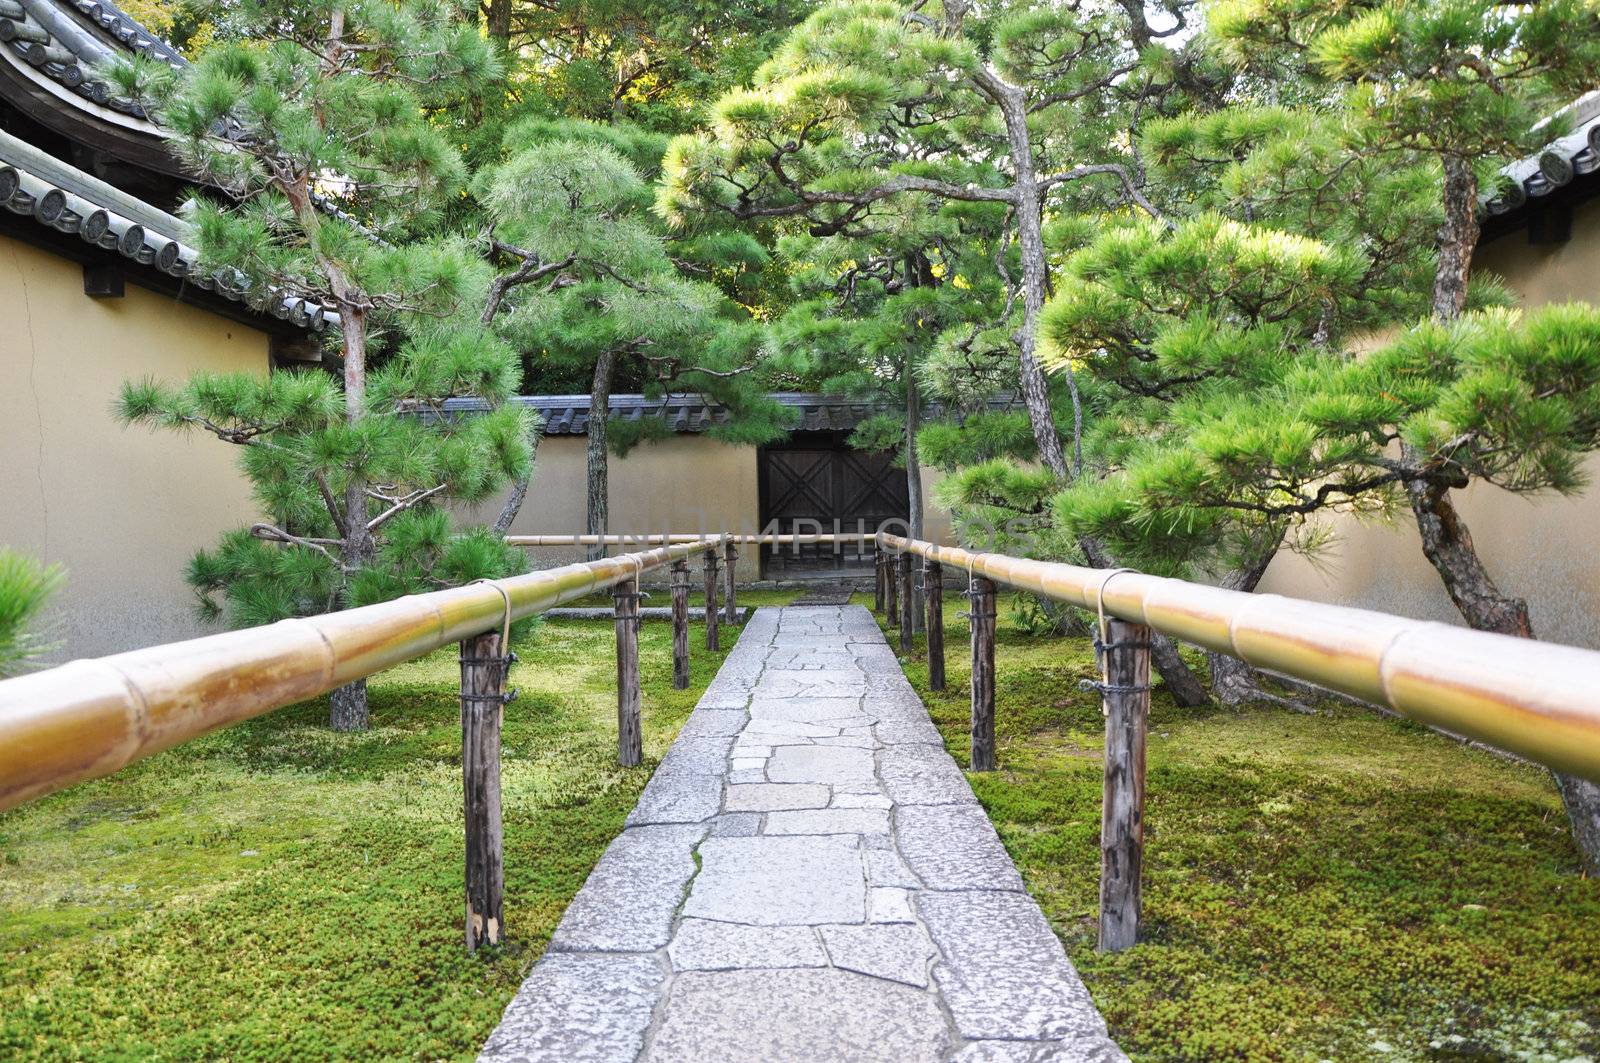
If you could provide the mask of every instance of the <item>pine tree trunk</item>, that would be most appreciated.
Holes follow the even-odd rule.
[[[1208,650],[1208,659],[1211,675],[1211,692],[1218,702],[1229,707],[1264,701],[1283,704],[1284,699],[1269,694],[1261,688],[1252,667],[1237,657]],[[1287,533],[1287,524],[1277,529],[1268,531],[1265,539],[1243,565],[1226,573],[1218,584],[1221,588],[1252,594],[1263,578],[1270,563],[1277,554]]]
[[[607,426],[610,392],[616,359],[616,351],[608,350],[600,355],[595,365],[590,396],[590,408],[587,433],[586,468],[587,497],[586,514],[586,533],[593,535],[606,535],[608,525],[608,469]],[[589,560],[605,557],[605,546],[591,546],[588,551]]]
[[[917,446],[916,433],[920,426],[920,408],[919,397],[908,365],[905,372],[906,382],[906,395],[905,458],[908,495],[909,538],[921,541],[924,537],[924,505],[920,464]],[[925,630],[926,619],[920,601],[914,600],[909,603],[912,632]]]
[[[1423,552],[1438,573],[1453,603],[1471,628],[1525,638],[1534,637],[1526,601],[1500,592],[1476,551],[1470,531],[1454,506],[1450,483],[1413,479],[1404,485],[1421,536]],[[1444,321],[1456,319],[1464,310],[1472,258],[1479,232],[1476,213],[1477,182],[1468,159],[1447,155],[1442,158],[1444,170],[1443,200],[1444,220],[1438,232],[1438,258],[1433,296],[1434,315]],[[1582,858],[1590,873],[1600,874],[1600,784],[1553,772]],[[1403,444],[1402,459],[1416,469],[1425,466],[1427,456]]]
[[[1437,235],[1438,258],[1433,296],[1434,314],[1445,321],[1458,317],[1465,306],[1472,256],[1479,234],[1476,210],[1477,184],[1470,160],[1447,154],[1442,160],[1444,171],[1443,198],[1444,218]]]
[[[533,470],[530,464],[529,473],[517,479],[513,484],[507,499],[493,526],[496,533],[503,536],[508,534],[526,498]],[[528,434],[535,458],[543,427],[536,422]]]
[[[1042,464],[1064,482],[1071,474],[1049,402],[1046,380],[1035,355],[1039,318],[1047,298],[1048,268],[1042,233],[1042,206],[1033,157],[1025,96],[1017,87],[986,71],[977,82],[1000,110],[1006,128],[1008,147],[1014,173],[1014,204],[1021,259],[1024,321],[1016,336],[1019,352],[1020,388]]]
[[[486,6],[486,32],[490,39],[497,42],[503,47],[509,47],[511,32],[511,0],[490,0]]]
[[[344,394],[347,422],[353,426],[365,416],[365,358],[367,341],[365,311],[350,295],[341,274],[337,274],[341,297],[339,301],[344,350]],[[374,538],[368,526],[367,482],[362,476],[352,475],[347,482],[345,494],[342,561],[348,572],[371,564],[376,554]],[[330,726],[337,731],[359,731],[367,729],[369,713],[365,680],[359,680],[334,690],[330,700]]]

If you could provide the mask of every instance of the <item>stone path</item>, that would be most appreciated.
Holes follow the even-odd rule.
[[[489,1061],[703,1061],[713,1063],[857,1061],[999,1063],[1124,1060],[1085,990],[867,610],[845,607],[759,609],[647,786],[635,810],[564,915],[544,956],[519,991],[480,1058]]]

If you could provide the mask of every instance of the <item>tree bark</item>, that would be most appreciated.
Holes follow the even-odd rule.
[[[908,364],[904,372],[906,387],[905,461],[908,496],[908,510],[909,538],[921,541],[924,537],[924,504],[920,463],[918,452],[916,434],[920,426],[920,399]],[[910,600],[906,604],[913,622],[907,635],[924,629],[925,618],[920,607],[913,580],[902,589],[911,591]]]
[[[597,359],[593,373],[587,434],[586,467],[587,498],[586,509],[586,532],[591,535],[606,535],[608,525],[608,466],[607,427],[610,393],[616,360],[616,351],[606,350]],[[596,560],[605,556],[605,546],[599,545],[588,548],[588,560]]]
[[[1458,317],[1465,307],[1472,256],[1479,234],[1476,210],[1477,182],[1470,160],[1460,156],[1446,155],[1442,158],[1444,172],[1443,193],[1444,218],[1437,235],[1438,258],[1433,295],[1434,314],[1445,321]]]
[[[511,0],[489,0],[485,6],[486,26],[486,34],[503,47],[509,47],[511,32]]]
[[[1039,318],[1047,298],[1048,272],[1042,232],[1042,208],[1027,121],[1026,101],[1021,91],[994,76],[990,90],[1004,120],[1014,175],[1015,211],[1022,267],[1024,320],[1017,336],[1021,390],[1041,462],[1058,478],[1065,481],[1071,474],[1049,402],[1047,383],[1035,355]]]

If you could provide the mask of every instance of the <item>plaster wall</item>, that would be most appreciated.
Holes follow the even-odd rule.
[[[1556,495],[1520,496],[1480,484],[1457,495],[1463,517],[1501,590],[1528,599],[1536,635],[1556,641],[1600,649],[1600,491],[1593,488],[1575,498]],[[1261,590],[1454,623],[1461,622],[1437,575],[1422,554],[1416,529],[1405,512],[1392,526],[1338,518],[1331,523],[1336,541],[1313,561],[1285,553],[1274,559]],[[1571,240],[1556,245],[1529,245],[1525,230],[1509,233],[1478,249],[1473,268],[1498,274],[1528,307],[1570,300],[1600,302],[1600,203],[1599,199],[1575,208]],[[1591,481],[1600,483],[1600,455],[1585,462]]]
[[[206,633],[193,612],[193,596],[182,575],[194,550],[214,543],[222,531],[248,523],[253,511],[247,483],[234,466],[235,449],[208,437],[121,427],[111,410],[122,381],[149,376],[174,381],[198,370],[268,372],[267,335],[129,283],[124,298],[96,300],[83,295],[81,266],[9,238],[0,240],[0,364],[0,543],[65,567],[67,581],[48,616],[49,633],[59,645],[47,661],[102,655]]]

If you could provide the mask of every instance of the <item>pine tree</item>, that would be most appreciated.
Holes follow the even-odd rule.
[[[1213,27],[1241,63],[1247,53],[1299,54],[1312,70],[1346,87],[1342,99],[1352,149],[1366,156],[1430,160],[1437,166],[1440,213],[1431,307],[1436,324],[1422,326],[1376,363],[1392,372],[1378,383],[1388,393],[1419,399],[1399,403],[1391,436],[1401,452],[1376,464],[1396,475],[1418,528],[1425,554],[1469,626],[1528,638],[1534,635],[1525,600],[1504,593],[1491,576],[1452,497],[1475,478],[1494,480],[1502,472],[1473,456],[1475,447],[1498,444],[1531,449],[1513,464],[1531,475],[1502,477],[1500,483],[1570,489],[1576,484],[1560,466],[1593,446],[1583,419],[1571,420],[1572,407],[1586,405],[1588,345],[1583,309],[1544,311],[1517,325],[1497,317],[1448,328],[1467,308],[1482,172],[1534,148],[1559,131],[1559,123],[1539,120],[1600,79],[1600,10],[1584,0],[1567,0],[1517,7],[1481,0],[1417,4],[1394,0],[1365,9],[1314,12],[1297,0],[1237,0],[1222,7]],[[1575,835],[1593,867],[1600,871],[1600,786],[1558,775]],[[1509,359],[1498,376],[1485,375],[1473,357],[1445,352],[1480,349],[1483,343]],[[1453,393],[1459,402],[1502,403],[1501,414],[1473,417],[1445,397]],[[1531,423],[1542,427],[1537,440],[1524,433]],[[1514,410],[1524,417],[1520,425],[1505,417]]]
[[[732,289],[746,266],[764,264],[762,249],[747,237],[704,240],[693,246],[672,247],[651,208],[654,194],[639,163],[660,159],[661,140],[627,126],[535,121],[519,124],[507,134],[507,161],[485,173],[475,189],[491,220],[493,248],[519,262],[517,270],[501,277],[488,319],[528,357],[530,380],[580,372],[587,379],[591,409],[588,426],[586,532],[606,534],[609,514],[608,460],[666,426],[654,421],[614,423],[607,413],[611,393],[618,380],[638,381],[647,395],[691,390],[729,407],[732,417],[709,434],[729,441],[760,443],[778,436],[787,426],[783,410],[766,397],[754,373],[761,332],[748,312],[716,285],[687,274],[722,269]]]
[[[1161,95],[1178,83],[1169,68],[1183,65],[1157,45],[1149,59],[1140,54],[1155,37],[1137,4],[1125,10],[1004,5],[981,16],[965,2],[950,0],[931,13],[921,5],[836,3],[820,8],[756,74],[754,88],[731,92],[716,103],[710,133],[677,138],[669,150],[661,211],[678,225],[719,213],[742,219],[804,218],[817,236],[842,233],[871,218],[883,203],[907,196],[1000,205],[1010,210],[1019,245],[1021,313],[1016,333],[1019,382],[1043,464],[1063,480],[1072,475],[1034,350],[1037,322],[1050,285],[1042,232],[1045,201],[1069,182],[1096,181],[1095,195],[1112,202],[1147,207],[1132,162],[1115,146],[1118,124],[1139,98]]]
[[[16,675],[41,653],[49,649],[39,630],[39,616],[65,579],[60,566],[47,566],[32,558],[0,546],[0,678]]]
[[[185,431],[201,429],[242,448],[241,463],[268,518],[197,555],[188,572],[206,611],[236,626],[325,611],[513,570],[521,560],[485,531],[453,534],[442,503],[482,499],[529,465],[526,417],[502,402],[518,385],[515,354],[477,321],[490,273],[469,241],[438,231],[441,205],[467,178],[457,151],[426,114],[498,75],[498,65],[473,26],[451,4],[422,0],[290,4],[271,0],[243,4],[230,15],[244,40],[216,44],[182,73],[134,63],[115,72],[129,93],[146,99],[176,136],[174,144],[223,197],[198,193],[187,207],[206,267],[228,271],[257,306],[293,298],[302,312],[336,313],[343,386],[319,372],[197,376],[181,386],[142,381],[126,385],[119,406],[126,421]],[[365,685],[359,681],[333,693],[334,727],[355,730],[367,724]],[[482,417],[448,421],[438,413],[444,398],[476,394],[498,407]]]

